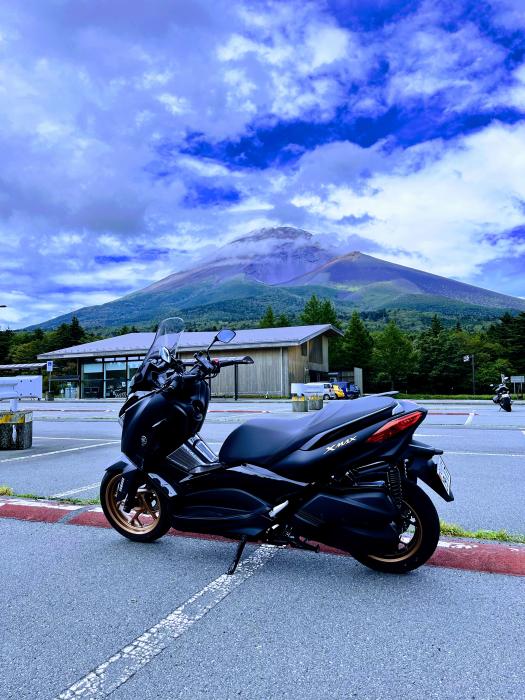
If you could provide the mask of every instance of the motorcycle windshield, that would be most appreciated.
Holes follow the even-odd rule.
[[[160,351],[163,346],[168,348],[173,355],[176,353],[181,335],[184,329],[184,323],[182,319],[178,317],[172,317],[163,320],[159,325],[153,342],[139,370],[140,371],[150,360],[160,358]]]

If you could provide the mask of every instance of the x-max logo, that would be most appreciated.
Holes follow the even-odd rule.
[[[356,440],[356,439],[355,435],[344,440],[332,445],[326,446],[326,451],[334,451],[339,448],[347,445],[351,443]]]

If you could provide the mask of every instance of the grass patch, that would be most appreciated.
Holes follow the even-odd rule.
[[[55,502],[60,503],[66,503],[72,505],[100,505],[100,499],[98,498],[85,499],[77,498],[69,498],[65,497],[59,498],[55,498],[34,494],[29,493],[19,494],[14,494],[12,493],[8,495],[14,495],[18,498],[24,498],[34,500],[42,500]]]
[[[445,536],[449,536],[474,539],[478,539],[502,542],[525,544],[525,535],[515,534],[509,533],[505,530],[482,530],[470,531],[456,524],[448,523],[441,521],[441,534]]]
[[[13,496],[14,493],[12,488],[6,485],[0,485],[0,495],[3,496]]]

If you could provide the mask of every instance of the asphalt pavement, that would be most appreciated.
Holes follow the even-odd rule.
[[[193,539],[167,537],[149,546],[131,543],[110,530],[5,520],[0,521],[2,544],[0,627],[0,698],[7,700],[27,700],[61,698],[183,698],[187,699],[356,698],[362,700],[404,698],[491,700],[523,697],[523,670],[525,664],[522,578],[425,567],[406,576],[390,576],[370,571],[350,558],[277,549],[260,559],[260,548],[250,547],[238,578],[223,576],[234,545]]]
[[[170,698],[213,699],[323,698],[393,699],[409,697],[442,700],[492,700],[524,698],[525,636],[522,577],[426,566],[404,577],[374,573],[350,558],[249,545],[239,571],[232,577],[223,576],[236,548],[234,544],[182,537],[166,537],[150,545],[133,544],[110,529],[59,523],[28,522],[0,517],[2,564],[0,568],[0,699],[6,700]],[[442,518],[470,528],[504,529],[525,534],[523,479],[525,464],[525,405],[516,405],[512,414],[499,413],[491,404],[425,404],[430,413],[418,432],[419,438],[444,449],[457,501],[449,505],[434,497]],[[34,446],[26,452],[0,452],[0,481],[19,493],[86,498],[95,496],[105,467],[119,457],[118,403],[111,402],[34,403]],[[250,417],[293,415],[287,402],[213,403],[203,434],[217,451],[228,433]]]
[[[429,490],[442,519],[469,529],[502,529],[521,534],[525,533],[525,497],[522,485],[525,467],[525,404],[515,404],[511,414],[499,411],[491,402],[454,404],[439,402],[424,402],[429,414],[416,433],[418,438],[444,450],[444,459],[452,475],[455,501],[448,504]],[[120,457],[120,427],[117,421],[119,402],[34,402],[29,404],[34,410],[33,447],[22,452],[0,452],[0,484],[8,485],[18,494],[89,499],[97,497],[99,484],[105,468]],[[246,419],[278,416],[301,418],[300,414],[292,414],[289,401],[234,402],[212,402],[202,434],[217,453],[226,436]]]

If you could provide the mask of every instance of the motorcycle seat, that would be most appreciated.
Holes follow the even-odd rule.
[[[248,420],[237,428],[227,437],[220,450],[219,459],[223,464],[238,464],[247,463],[259,466],[267,466],[300,447],[315,436],[365,418],[370,415],[393,409],[397,403],[392,397],[371,397],[358,398],[350,402],[339,402],[330,403],[321,410],[304,417],[296,418],[264,418]]]

